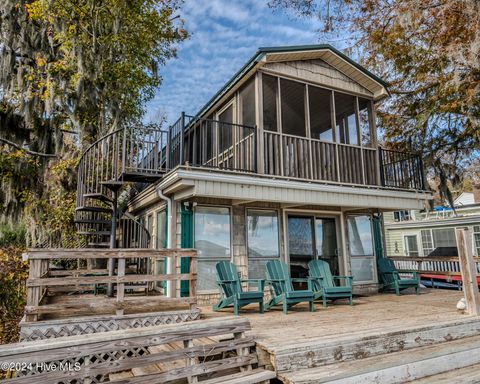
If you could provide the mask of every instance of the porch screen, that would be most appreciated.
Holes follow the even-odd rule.
[[[214,207],[198,206],[194,212],[194,245],[198,252],[198,278],[197,287],[199,291],[212,290],[216,289],[216,271],[215,266],[218,261],[225,260],[230,260],[230,251],[231,247],[230,232],[230,213],[228,208],[224,207]]]
[[[247,236],[248,258],[248,268],[249,278],[258,278],[265,279],[265,267],[268,260],[279,258],[279,246],[278,223],[277,211],[257,210],[248,210],[247,215]]]
[[[335,103],[336,131],[337,142],[354,145],[359,145],[356,118],[356,110],[355,106],[356,102],[356,97],[338,92],[334,92]]]
[[[277,131],[277,104],[276,100],[278,89],[278,78],[263,74],[262,77],[263,101],[263,121],[264,129],[268,131]]]
[[[331,117],[331,96],[332,92],[328,90],[312,86],[308,86],[309,109],[310,117],[311,138],[333,142],[333,137]]]
[[[375,280],[374,275],[374,255],[373,244],[372,225],[370,216],[349,216],[347,219],[347,227],[349,248],[351,259],[352,274],[355,282],[372,282]]]
[[[306,136],[305,115],[305,85],[297,82],[281,79],[280,82],[281,106],[282,126],[282,132],[287,134],[305,137]]]

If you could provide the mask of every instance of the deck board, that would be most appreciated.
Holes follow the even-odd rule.
[[[463,292],[445,290],[423,289],[420,295],[405,293],[400,296],[393,294],[381,294],[365,297],[355,297],[353,306],[348,305],[341,301],[324,309],[320,304],[315,304],[315,312],[309,313],[307,304],[300,304],[292,308],[288,315],[283,314],[280,306],[264,313],[259,315],[257,305],[248,306],[239,314],[249,319],[252,325],[252,330],[247,333],[254,337],[258,345],[271,353],[276,353],[289,346],[322,340],[335,339],[354,334],[373,334],[377,332],[431,324],[437,322],[461,319],[467,317],[456,310],[456,303],[463,296]],[[232,315],[233,310],[227,309],[214,313],[211,308],[205,306],[201,308],[203,318],[208,318]]]

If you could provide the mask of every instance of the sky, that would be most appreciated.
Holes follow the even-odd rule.
[[[163,81],[154,98],[147,106],[146,120],[155,122],[165,113],[170,124],[184,111],[188,114],[194,115],[254,54],[259,47],[289,45],[320,44],[318,30],[320,25],[318,20],[310,19],[299,19],[281,10],[273,10],[267,6],[267,0],[186,0],[180,14],[185,21],[185,28],[191,34],[190,38],[179,45],[177,58],[171,59],[160,71]]]

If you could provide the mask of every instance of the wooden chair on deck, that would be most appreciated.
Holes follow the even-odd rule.
[[[238,316],[239,309],[242,307],[252,303],[259,303],[259,310],[262,314],[264,310],[263,300],[265,283],[263,279],[240,279],[236,266],[232,263],[227,261],[221,261],[216,264],[217,276],[217,284],[219,288],[221,297],[219,302],[213,306],[213,310],[217,311],[233,304],[234,310],[234,314]],[[257,286],[257,291],[243,291],[242,286],[243,282],[254,282]]]
[[[312,286],[315,299],[322,297],[324,307],[327,307],[327,300],[333,300],[346,298],[349,299],[349,304],[352,305],[352,286],[353,276],[333,276],[331,272],[329,264],[323,260],[313,260],[308,263],[309,271],[309,275],[312,281]],[[334,282],[340,280],[344,280],[347,285],[341,286]]]
[[[419,295],[419,288],[420,280],[417,271],[405,271],[405,273],[413,274],[412,278],[402,278],[394,264],[393,260],[386,258],[382,258],[378,260],[378,267],[379,271],[380,279],[383,285],[383,291],[395,291],[396,295],[400,295],[400,291],[409,288],[415,288],[416,294]]]
[[[314,312],[314,295],[311,286],[310,279],[298,278],[291,279],[287,264],[284,263],[278,260],[269,260],[266,266],[267,283],[270,287],[271,298],[266,305],[266,308],[270,308],[281,303],[283,304],[283,311],[286,315],[288,312],[288,308],[300,302],[308,302],[310,312]],[[307,282],[309,289],[307,290],[294,290],[292,282]]]

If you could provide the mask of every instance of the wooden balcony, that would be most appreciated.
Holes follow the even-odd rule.
[[[168,168],[172,169],[179,165],[185,165],[241,172],[254,173],[299,180],[324,182],[356,186],[370,186],[410,190],[425,190],[422,160],[420,154],[399,152],[376,147],[369,147],[331,142],[270,131],[261,132],[254,127],[207,119],[201,119],[183,115],[169,130],[169,161]]]

